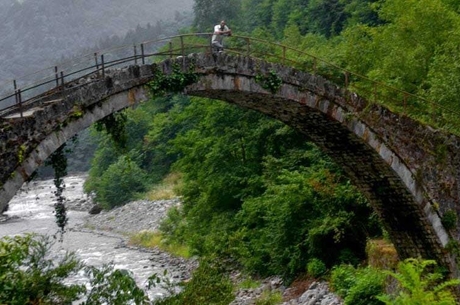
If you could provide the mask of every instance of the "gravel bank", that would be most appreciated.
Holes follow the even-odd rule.
[[[161,221],[166,215],[169,208],[180,205],[179,199],[173,199],[171,200],[162,200],[154,201],[142,200],[131,202],[124,206],[113,209],[109,211],[103,211],[99,214],[88,216],[84,226],[94,230],[100,230],[119,234],[126,235],[143,231],[157,231]]]

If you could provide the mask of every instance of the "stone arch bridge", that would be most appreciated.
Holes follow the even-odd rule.
[[[174,61],[198,74],[198,80],[185,88],[185,94],[220,100],[267,114],[302,132],[340,165],[358,188],[369,200],[382,219],[401,257],[422,257],[435,259],[449,269],[454,276],[459,276],[454,256],[448,246],[460,240],[460,230],[456,228],[448,230],[441,223],[442,215],[447,212],[459,214],[460,160],[460,139],[456,136],[444,133],[418,123],[405,116],[396,114],[381,106],[370,104],[355,94],[342,89],[323,78],[287,67],[246,57],[223,54],[216,56],[199,53],[176,59],[168,59],[158,64],[129,66],[124,68],[105,71],[105,76],[86,83],[68,83],[65,96],[50,93],[45,101],[26,110],[22,118],[13,112],[0,120],[0,210],[5,209],[9,201],[21,186],[44,161],[52,153],[75,134],[108,115],[147,99],[148,91],[145,85],[155,77],[155,70],[171,73]],[[265,90],[256,80],[256,76],[274,71],[281,79],[283,84],[275,93]]]

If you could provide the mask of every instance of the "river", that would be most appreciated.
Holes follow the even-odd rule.
[[[188,268],[181,265],[181,261],[159,250],[146,250],[138,248],[127,247],[123,236],[112,232],[105,232],[90,230],[83,225],[89,218],[94,217],[87,213],[89,198],[83,193],[83,184],[87,175],[76,175],[63,178],[66,186],[63,194],[70,209],[68,215],[69,221],[62,242],[56,241],[52,248],[52,255],[61,255],[67,251],[75,252],[80,259],[88,265],[99,266],[106,263],[113,263],[116,269],[125,269],[131,271],[139,287],[146,287],[148,277],[154,273],[161,274],[166,270],[171,281],[177,282],[188,277]],[[54,218],[53,209],[55,200],[53,180],[43,180],[41,181],[33,181],[24,185],[10,202],[8,211],[4,213],[8,218],[0,221],[0,237],[28,233],[36,233],[53,236],[59,232]],[[157,287],[147,291],[152,300],[169,294],[165,289]],[[86,279],[81,277],[71,279],[70,283],[85,283]]]

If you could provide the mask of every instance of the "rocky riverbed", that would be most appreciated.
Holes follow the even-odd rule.
[[[90,215],[88,211],[94,206],[90,198],[83,193],[82,186],[86,176],[80,175],[65,178],[66,190],[64,194],[69,211],[69,222],[68,229],[63,242],[58,244],[56,251],[72,250],[76,252],[85,263],[95,265],[107,263],[109,258],[115,267],[130,270],[141,287],[145,285],[148,277],[154,273],[161,274],[166,270],[170,282],[176,283],[188,279],[197,264],[196,260],[191,260],[175,257],[158,249],[144,249],[127,245],[128,235],[142,231],[155,231],[166,214],[169,208],[180,205],[179,199],[153,201],[143,200],[135,201],[121,207],[94,215]],[[33,182],[26,184],[10,203],[10,208],[0,225],[0,236],[17,234],[27,232],[34,232],[51,235],[57,232],[52,212],[54,203],[53,186],[52,180]],[[254,304],[266,291],[277,291],[283,294],[284,301],[282,305],[341,305],[341,301],[329,291],[327,283],[306,281],[299,285],[288,288],[284,286],[280,278],[275,277],[262,280],[259,287],[252,289],[239,289],[234,300],[230,305],[245,305]],[[168,291],[160,287],[148,293],[153,298],[159,298],[168,295]]]

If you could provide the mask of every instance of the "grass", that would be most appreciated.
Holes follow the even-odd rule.
[[[142,231],[135,234],[130,235],[129,240],[129,244],[139,246],[146,248],[154,248],[156,247],[162,250],[177,256],[185,258],[191,258],[190,250],[187,246],[175,244],[166,244],[163,240],[162,234],[158,232],[148,231]]]
[[[371,239],[367,241],[366,250],[367,255],[368,259],[368,265],[377,268],[386,270],[390,270],[395,269],[399,261],[398,255],[395,248],[393,244],[389,242],[384,239]]]
[[[242,280],[242,281],[238,283],[238,288],[245,289],[254,289],[260,286],[260,282],[249,277],[247,277]]]
[[[146,199],[153,201],[158,200],[165,200],[172,199],[178,197],[177,190],[181,187],[182,179],[182,174],[174,172],[167,175],[160,184],[154,185],[151,190],[146,193]]]
[[[277,291],[271,291],[265,290],[259,298],[255,301],[255,305],[272,305],[281,304],[282,302],[282,296],[281,292]]]

